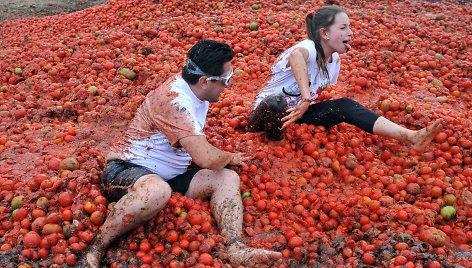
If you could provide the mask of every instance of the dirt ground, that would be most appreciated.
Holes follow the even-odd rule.
[[[0,0],[0,21],[5,20],[37,16],[36,17],[48,16],[63,13],[68,13],[80,10],[106,2],[106,0]]]

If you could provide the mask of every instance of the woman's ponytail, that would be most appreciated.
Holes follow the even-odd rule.
[[[314,17],[312,13],[309,13],[306,17],[305,24],[306,22],[306,31],[309,39],[311,40],[315,40],[314,32],[313,17]]]

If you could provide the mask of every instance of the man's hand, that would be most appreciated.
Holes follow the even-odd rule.
[[[250,157],[242,155],[244,154],[239,152],[237,153],[232,153],[232,155],[231,159],[229,163],[229,165],[236,165],[240,166],[242,165],[246,165],[246,162],[250,160]]]
[[[286,127],[300,118],[301,118],[306,111],[310,105],[310,103],[306,102],[302,102],[302,103],[292,108],[288,109],[287,110],[288,115],[282,118],[281,121],[284,122],[282,126],[282,129],[285,129]]]
[[[201,135],[197,136],[191,136],[183,138],[179,141],[181,145],[185,148],[192,158],[195,163],[202,168],[215,170],[223,168],[227,165],[244,165],[250,158],[245,156],[241,153],[233,153],[221,150],[208,143],[205,136]]]

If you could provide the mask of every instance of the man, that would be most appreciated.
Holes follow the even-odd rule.
[[[187,64],[183,67],[181,75],[170,79],[160,87],[149,93],[137,112],[123,140],[115,145],[107,157],[107,162],[103,175],[104,188],[108,189],[106,193],[110,201],[117,201],[82,261],[91,267],[98,267],[103,254],[108,246],[113,240],[132,229],[154,218],[165,205],[171,196],[172,191],[180,192],[191,198],[210,198],[211,210],[221,232],[227,238],[229,259],[233,265],[260,266],[281,258],[281,253],[248,247],[240,242],[242,235],[243,208],[239,187],[240,183],[239,176],[233,171],[225,168],[226,165],[241,165],[248,159],[240,153],[232,153],[220,150],[208,143],[203,130],[210,102],[217,102],[221,93],[229,84],[233,71],[230,62],[235,55],[228,45],[211,40],[203,40],[194,45],[188,53]],[[193,160],[199,169],[187,169]]]

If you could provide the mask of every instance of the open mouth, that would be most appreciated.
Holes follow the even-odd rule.
[[[345,46],[347,51],[351,49],[351,45],[349,43],[350,40],[344,40],[343,42]]]
[[[349,44],[349,40],[345,40],[343,41],[344,45],[345,47],[346,45],[346,51],[349,51],[351,49],[351,45]]]

